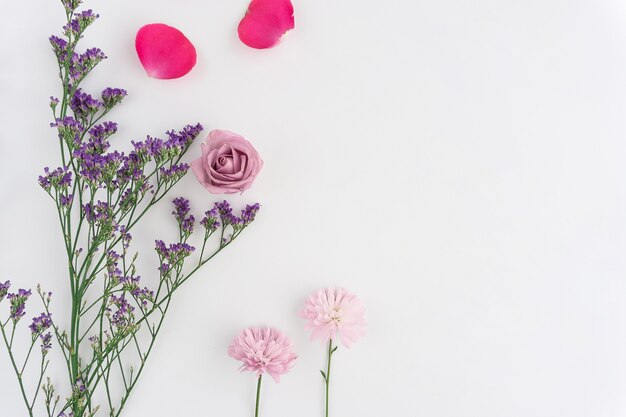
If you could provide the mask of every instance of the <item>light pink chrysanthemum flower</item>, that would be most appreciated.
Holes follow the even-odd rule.
[[[364,307],[359,299],[353,294],[342,288],[327,288],[318,291],[307,298],[305,302],[305,307],[301,313],[302,317],[307,319],[306,328],[312,330],[311,340],[319,339],[323,344],[332,339],[336,341],[337,337],[345,347],[349,347],[361,337],[365,335],[365,326]]]
[[[276,329],[267,327],[261,328],[251,327],[244,330],[237,336],[233,340],[231,344],[228,348],[228,354],[233,358],[242,362],[241,371],[249,371],[254,372],[259,376],[265,373],[269,374],[276,382],[279,382],[280,376],[288,372],[297,358],[297,356],[292,350],[292,343],[283,333]]]

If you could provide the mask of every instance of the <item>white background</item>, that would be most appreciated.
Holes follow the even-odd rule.
[[[199,120],[207,130],[219,128],[237,131],[253,141],[266,163],[253,189],[231,199],[237,206],[257,200],[264,205],[255,225],[179,292],[144,377],[129,402],[126,416],[252,416],[255,377],[237,372],[238,363],[228,357],[225,349],[238,330],[249,325],[273,325],[287,332],[301,358],[278,385],[268,379],[263,388],[261,412],[264,417],[322,417],[323,347],[309,341],[298,313],[306,294],[325,286],[341,284],[359,295],[366,305],[370,334],[350,350],[340,349],[334,359],[331,416],[526,417],[626,417],[626,107],[626,6],[622,0],[418,0],[412,1],[294,0],[296,27],[276,49],[252,51],[239,42],[235,29],[247,6],[246,0],[112,1],[86,3],[102,15],[83,44],[100,46],[109,56],[87,84],[93,93],[108,85],[128,88],[130,97],[110,116],[121,124],[113,143],[126,150],[130,141]],[[56,1],[1,1],[0,154],[0,278],[31,288],[38,282],[57,293],[53,308],[57,322],[67,319],[67,284],[60,235],[52,203],[35,182],[43,166],[58,166],[58,144],[49,124],[48,96],[59,94],[54,59],[46,39],[65,19]],[[187,77],[169,82],[147,78],[134,52],[134,34],[142,24],[162,21],[181,29],[198,48],[198,64]],[[135,233],[145,279],[154,278],[153,238],[174,239],[176,229],[166,200]],[[0,416],[25,416],[5,352],[0,348]],[[174,193],[190,197],[198,214],[216,201],[189,174]],[[55,368],[52,381],[63,382],[62,368]],[[33,301],[27,319],[40,310]],[[199,140],[188,158],[199,155]]]

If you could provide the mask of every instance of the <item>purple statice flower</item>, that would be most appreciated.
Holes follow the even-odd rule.
[[[10,302],[10,317],[16,324],[25,314],[25,306],[27,301],[31,294],[30,290],[19,289],[17,293],[8,293],[7,298]]]
[[[137,288],[140,281],[140,276],[134,276],[130,275],[132,276],[122,276],[119,280],[122,285],[122,289],[125,291],[130,292]]]
[[[142,162],[135,151],[132,151],[129,155],[122,158],[122,162],[116,174],[117,176],[116,180],[118,187],[129,182],[129,181],[133,180],[135,181],[140,180],[144,177],[143,166],[144,166]]]
[[[62,2],[65,8],[68,13],[71,13],[79,7],[82,2],[82,0],[62,0]]]
[[[246,226],[251,223],[255,220],[256,214],[259,211],[260,207],[260,203],[256,203],[252,205],[246,205],[246,209],[242,210],[241,219],[243,222],[243,226]]]
[[[90,48],[81,54],[74,57],[72,57],[72,64],[70,67],[70,75],[71,81],[75,83],[78,82],[94,68],[98,63],[107,58],[103,51],[98,48]]]
[[[180,225],[181,230],[184,236],[189,236],[192,234],[195,222],[195,219],[193,215],[190,215],[181,222]]]
[[[59,99],[52,96],[50,98],[50,104],[49,104],[51,109],[54,110],[59,103]]]
[[[187,216],[190,210],[189,200],[182,197],[179,197],[172,200],[174,206],[174,210],[172,213],[176,219],[179,225],[179,227],[183,235],[187,237],[191,235],[193,231],[195,220],[194,216],[192,215]]]
[[[214,209],[216,209],[220,216],[221,221],[224,226],[230,225],[234,227],[244,222],[232,213],[232,209],[228,201],[224,200],[224,201],[215,203]]]
[[[118,225],[114,217],[113,207],[105,202],[99,201],[95,204],[87,203],[82,207],[84,217],[88,222],[97,226],[97,231],[96,240],[100,242],[113,238],[115,232],[118,228]]]
[[[148,306],[148,303],[154,301],[154,291],[150,290],[146,287],[142,288],[137,287],[130,292],[137,300],[140,304],[141,308],[144,309]]]
[[[119,296],[111,295],[109,301],[110,306],[114,306],[116,311],[112,312],[112,307],[107,307],[106,314],[110,321],[111,325],[115,327],[117,331],[124,335],[131,333],[136,327],[134,313],[135,308],[131,305],[125,297],[125,293]]]
[[[59,37],[52,35],[49,39],[53,49],[58,61],[61,63],[65,61],[68,52],[67,45],[67,41]]]
[[[185,258],[191,255],[195,251],[194,247],[186,243],[180,242],[167,245],[161,240],[155,240],[155,249],[160,258],[161,265],[158,268],[164,276],[168,275],[172,267],[175,267],[181,265]]]
[[[106,265],[108,276],[115,286],[119,283],[122,277],[122,272],[118,266],[118,261],[122,258],[117,252],[113,250],[108,250],[106,258]]]
[[[128,249],[132,240],[132,235],[127,231],[125,226],[120,226],[120,231],[119,229],[121,240],[122,238],[122,244],[124,249],[124,253]]]
[[[82,378],[78,376],[72,390],[74,396],[79,397],[86,391],[86,386]]]
[[[64,140],[68,145],[74,146],[80,142],[80,138],[83,132],[83,127],[77,120],[70,116],[68,116],[62,119],[56,119],[55,123],[51,123],[50,126],[57,128],[59,138]]]
[[[66,189],[71,186],[72,180],[72,172],[66,167],[59,167],[52,171],[48,167],[44,167],[44,175],[38,177],[38,181],[41,187],[48,192],[52,189]]]
[[[63,27],[64,33],[67,37],[71,36],[77,38],[81,36],[85,29],[95,21],[99,16],[98,14],[94,14],[92,10],[90,9],[74,14],[74,18],[66,25]]]
[[[7,280],[6,282],[2,283],[0,283],[0,302],[4,301],[3,300],[7,295],[10,288],[11,283]]]
[[[29,325],[33,339],[39,336],[45,331],[50,328],[52,324],[51,315],[43,312],[40,316],[33,318],[31,325]]]
[[[217,208],[214,207],[212,210],[206,211],[204,216],[200,222],[204,227],[208,233],[213,232],[219,228],[220,224],[218,220],[218,216],[219,214]]]
[[[118,88],[114,88],[108,87],[102,91],[101,96],[103,102],[106,109],[110,109],[121,102],[127,94],[126,90]]]
[[[169,168],[161,167],[160,170],[161,179],[166,183],[173,183],[179,180],[187,173],[189,169],[189,165],[185,163],[181,163],[179,164],[174,164]]]
[[[80,145],[73,153],[73,155],[79,163],[79,173],[82,179],[94,186],[98,187],[109,186],[113,186],[115,178],[118,174],[119,168],[124,162],[126,157],[122,152],[114,151],[103,155],[90,153],[98,149],[91,147],[98,145],[91,140]]]
[[[43,355],[45,356],[50,350],[52,346],[52,334],[49,332],[40,335],[41,345],[41,350]]]
[[[182,150],[189,146],[195,139],[203,129],[202,125],[199,123],[194,126],[190,125],[186,125],[183,129],[178,132],[173,130],[166,132],[168,139],[166,142],[166,147],[171,148],[171,147],[176,148]]]
[[[182,197],[178,197],[171,200],[175,208],[172,213],[175,217],[177,221],[181,222],[190,211],[190,204],[188,199]]]
[[[97,113],[99,109],[102,104],[99,100],[95,99],[90,95],[86,93],[84,93],[81,89],[77,89],[74,94],[69,103],[70,107],[78,119],[85,120]]]
[[[109,121],[107,121],[100,124],[93,126],[89,131],[90,139],[93,143],[92,147],[95,147],[95,144],[99,144],[102,149],[98,153],[104,153],[108,149],[109,145],[105,140],[116,132],[118,127],[117,123]]]
[[[96,335],[94,335],[88,338],[88,339],[92,348],[95,351],[99,353],[100,351],[100,338]]]
[[[66,208],[70,207],[73,201],[73,194],[62,194],[59,199],[59,203],[62,207]]]

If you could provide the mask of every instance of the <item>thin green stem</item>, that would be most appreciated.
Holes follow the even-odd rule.
[[[255,413],[255,417],[258,417],[259,413],[260,392],[261,388],[262,379],[262,375],[259,375],[257,384],[256,399]]]
[[[333,342],[330,338],[328,348],[328,352],[327,367],[325,377],[325,416],[328,417],[329,415],[329,389],[331,368],[331,364],[332,354],[334,353],[333,346]]]
[[[30,417],[33,417],[33,412],[32,408],[29,403],[26,393],[22,378],[22,373],[18,369],[9,341],[7,338],[4,325],[0,323],[0,330],[9,355],[10,360],[18,380],[19,385],[22,396],[28,411]],[[12,328],[15,329],[15,324]]]

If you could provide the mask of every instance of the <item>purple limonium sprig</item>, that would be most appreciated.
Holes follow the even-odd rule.
[[[40,335],[45,331],[52,325],[51,314],[47,313],[41,313],[40,316],[34,317],[31,325],[29,325],[33,339],[34,339]]]
[[[31,290],[19,289],[17,293],[8,293],[7,298],[10,302],[10,319],[12,319],[15,324],[25,315],[25,306],[28,299],[31,295]]]
[[[52,336],[51,332],[46,332],[48,333],[42,334],[40,336],[41,346],[40,344],[42,355],[46,356],[52,347]]]
[[[200,224],[203,225],[207,232],[208,233],[212,233],[220,227],[220,223],[218,219],[219,214],[217,208],[214,207],[213,209],[206,211],[204,217],[201,219]]]
[[[193,215],[188,215],[190,208],[189,200],[182,197],[179,197],[172,200],[174,206],[174,210],[172,213],[177,221],[179,225],[181,236],[185,239],[189,237],[192,234],[195,222],[195,219]]]
[[[8,280],[3,283],[0,283],[0,302],[4,301],[3,300],[7,295],[10,288],[11,283]]]
[[[90,9],[74,14],[74,18],[67,24],[63,27],[64,33],[67,37],[75,38],[80,38],[87,27],[93,23],[99,16]]]
[[[38,181],[41,187],[49,193],[53,188],[56,190],[61,189],[65,189],[69,188],[72,184],[72,172],[69,171],[68,167],[63,168],[59,167],[52,171],[48,167],[44,167],[44,175],[40,176],[39,177]]]
[[[123,89],[119,88],[114,88],[108,87],[102,91],[101,96],[103,104],[106,109],[110,109],[121,102],[127,95],[127,91]]]

